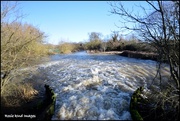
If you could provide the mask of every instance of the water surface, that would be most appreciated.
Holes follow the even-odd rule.
[[[55,114],[52,119],[53,120],[59,119],[62,120],[66,119],[71,120],[78,120],[76,119],[85,120],[131,120],[131,116],[129,110],[130,98],[132,94],[138,87],[142,86],[146,88],[150,85],[152,80],[156,73],[156,62],[151,60],[144,60],[124,57],[117,55],[92,55],[85,52],[76,52],[78,53],[64,55],[62,54],[52,55],[50,61],[46,63],[36,66],[38,72],[44,76],[44,82],[50,85],[56,93],[57,97],[56,103]],[[168,74],[168,69],[169,68],[165,67],[163,73],[164,75]]]

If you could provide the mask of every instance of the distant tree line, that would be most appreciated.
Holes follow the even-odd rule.
[[[156,52],[156,50],[150,43],[141,41],[139,40],[132,34],[130,38],[128,39],[126,39],[119,35],[120,34],[116,31],[113,31],[110,38],[106,38],[102,39],[102,34],[98,32],[91,32],[89,35],[89,42],[86,42],[84,45],[84,49],[87,50],[103,51],[121,51],[125,50],[138,51],[155,52]]]
[[[110,35],[110,36],[111,37],[102,39],[103,35],[99,32],[93,32],[89,33],[89,37],[88,42],[75,43],[62,41],[59,45],[56,46],[60,53],[64,53],[65,54],[74,52],[84,50],[92,50],[97,52],[114,51],[121,51],[125,50],[136,51],[153,52],[156,52],[156,48],[152,46],[152,44],[145,41],[141,41],[133,34],[128,38],[126,39],[121,36],[120,36],[119,32],[115,31],[113,31]]]

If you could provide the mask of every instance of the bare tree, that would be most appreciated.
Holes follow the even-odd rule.
[[[87,49],[94,50],[99,50],[101,45],[101,38],[102,34],[98,32],[92,32],[90,33],[89,34],[89,41],[86,45]]]
[[[5,91],[3,87],[5,87],[9,82],[12,78],[14,78],[17,68],[18,69],[28,62],[31,58],[32,59],[39,55],[38,54],[42,53],[42,51],[40,52],[41,49],[44,50],[40,47],[42,46],[38,43],[41,43],[43,38],[45,37],[43,32],[40,31],[40,30],[33,26],[27,23],[23,24],[19,21],[23,18],[23,14],[18,13],[18,6],[17,2],[14,2],[4,1],[2,2],[1,3],[1,78],[2,76],[1,83],[1,94]]]
[[[92,32],[90,33],[89,34],[89,41],[100,40],[102,35],[101,33],[97,32]]]
[[[113,42],[119,41],[119,32],[117,31],[112,31],[111,37],[112,37]]]
[[[159,55],[161,55],[165,56],[168,61],[170,65],[171,75],[173,79],[176,83],[177,88],[179,88],[179,68],[178,70],[179,64],[179,55],[178,57],[179,51],[179,45],[179,17],[177,14],[178,10],[174,8],[177,8],[176,2],[172,2],[168,3],[160,1],[157,1],[157,5],[156,6],[154,2],[151,2],[147,1],[149,5],[153,8],[152,12],[148,14],[146,11],[146,9],[141,6],[140,6],[145,12],[145,17],[141,17],[137,15],[134,15],[127,11],[122,4],[118,3],[113,4],[111,3],[112,10],[111,13],[119,15],[126,18],[127,22],[131,22],[138,23],[138,27],[137,24],[133,27],[126,26],[122,27],[131,30],[137,31],[144,39],[153,43],[159,51]],[[173,47],[177,47],[176,50],[178,51],[175,51]],[[159,61],[162,61],[163,57],[161,57]]]
[[[119,50],[117,49],[120,45],[120,42],[122,38],[121,39],[118,31],[112,31],[112,33],[110,35],[111,37],[107,43],[108,49],[109,50],[117,50],[115,51]]]
[[[163,103],[168,101],[166,100],[173,102],[177,102],[178,105],[179,103],[179,99],[177,93],[178,95],[180,87],[179,80],[179,36],[180,38],[179,31],[179,27],[180,23],[179,16],[179,5],[180,7],[179,1],[161,1],[159,0],[155,1],[146,1],[147,5],[148,4],[151,9],[151,11],[150,11],[146,8],[140,5],[141,11],[145,12],[141,16],[137,14],[136,15],[133,11],[135,10],[130,11],[125,8],[122,3],[118,2],[110,3],[111,8],[111,13],[114,14],[121,16],[121,17],[125,22],[124,26],[120,28],[136,31],[142,39],[147,41],[151,43],[157,50],[159,55],[158,62],[158,66],[157,75],[155,76],[159,75],[160,84],[162,83],[161,72],[161,68],[162,62],[168,62],[170,71],[170,78],[169,82],[170,82],[171,89],[173,89],[173,94],[168,96],[165,96],[163,100],[161,100],[161,104],[165,104]],[[127,22],[134,23],[134,26],[129,26],[128,27]],[[175,107],[179,109],[179,105]]]

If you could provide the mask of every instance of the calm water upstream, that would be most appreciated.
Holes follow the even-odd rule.
[[[45,83],[49,84],[55,92],[57,96],[55,114],[51,120],[61,119],[59,120],[67,119],[71,120],[75,119],[90,120],[131,120],[131,116],[129,110],[130,98],[134,90],[141,86],[148,87],[156,73],[156,62],[151,60],[144,60],[124,57],[116,55],[92,55],[85,52],[77,52],[77,53],[65,55],[52,55],[50,61],[46,63],[36,66],[38,72],[45,76],[44,84]],[[169,68],[165,67],[163,73],[164,75],[168,74],[168,69]]]

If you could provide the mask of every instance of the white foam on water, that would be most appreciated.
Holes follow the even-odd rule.
[[[52,120],[114,120],[131,120],[131,116],[129,110],[130,98],[132,94],[137,88],[141,86],[145,86],[149,85],[150,81],[146,79],[152,78],[156,71],[156,63],[153,61],[139,61],[131,59],[130,61],[120,60],[109,60],[104,61],[100,60],[85,60],[81,60],[71,59],[66,58],[58,61],[48,63],[37,66],[39,73],[43,73],[43,75],[47,77],[46,81],[54,90],[57,96],[56,103],[55,113],[53,116]]]

